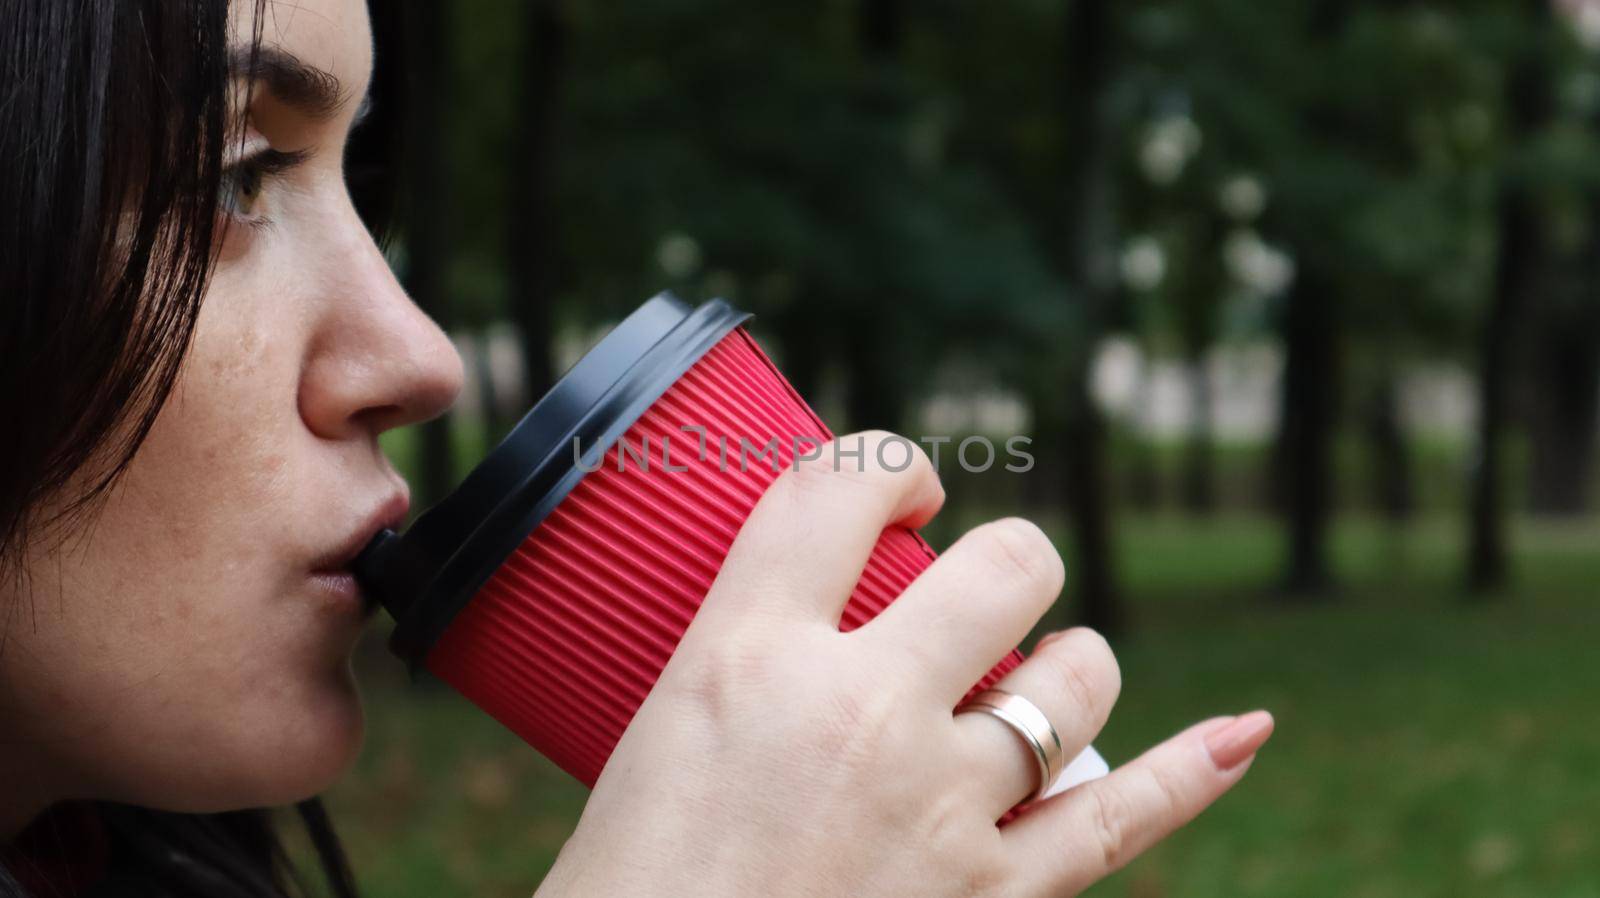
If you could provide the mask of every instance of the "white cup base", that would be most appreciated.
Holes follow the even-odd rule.
[[[1092,745],[1082,751],[1063,771],[1056,781],[1042,798],[1048,798],[1062,793],[1073,787],[1089,781],[1103,777],[1110,772],[1109,765]]]

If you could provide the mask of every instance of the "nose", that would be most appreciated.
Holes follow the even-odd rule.
[[[315,434],[331,440],[370,435],[436,417],[449,408],[463,387],[462,361],[448,337],[407,295],[353,209],[347,210],[325,250],[326,264],[319,264],[325,301],[302,373],[298,399],[301,417]]]

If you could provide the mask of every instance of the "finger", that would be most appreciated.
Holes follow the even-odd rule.
[[[898,600],[851,635],[872,643],[875,650],[908,660],[931,696],[950,708],[1032,629],[1060,592],[1065,575],[1060,557],[1039,527],[1020,519],[1006,519],[986,524],[967,533],[917,577]]]
[[[742,616],[755,609],[783,614],[793,612],[837,622],[884,527],[897,523],[916,528],[931,519],[943,502],[943,491],[929,459],[919,446],[904,438],[879,431],[844,437],[822,448],[820,456],[784,471],[759,500],[734,541],[712,589],[697,617]]]
[[[1073,758],[1100,733],[1120,692],[1121,678],[1117,660],[1105,640],[1097,633],[1084,627],[1049,635],[1038,644],[1031,656],[996,685],[1035,704],[1054,727],[1062,742],[1063,764]],[[1001,720],[984,713],[956,714],[957,747],[983,810],[992,821],[1034,793],[1038,786],[1039,772],[1033,752],[1018,733]]]
[[[1076,894],[1118,869],[1199,814],[1243,777],[1261,746],[1270,737],[1273,725],[1272,715],[1260,710],[1240,717],[1210,720],[1179,734],[1102,779],[1089,782],[1033,806],[1001,831],[1026,895],[1049,896]]]

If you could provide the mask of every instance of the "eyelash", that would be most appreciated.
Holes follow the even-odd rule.
[[[257,229],[265,229],[273,223],[267,216],[239,212],[237,201],[231,198],[230,191],[242,189],[246,183],[253,184],[252,191],[258,193],[265,183],[302,164],[310,156],[309,151],[282,151],[269,148],[234,163],[223,170],[219,190],[218,209],[230,219]]]

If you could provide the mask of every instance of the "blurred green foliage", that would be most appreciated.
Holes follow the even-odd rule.
[[[1335,484],[1321,448],[1348,431],[1369,433],[1396,513],[1412,504],[1397,386],[1413,365],[1442,362],[1479,370],[1486,417],[1476,437],[1479,487],[1510,477],[1496,447],[1526,427],[1547,478],[1532,494],[1542,508],[1558,507],[1566,483],[1588,495],[1600,366],[1600,306],[1594,295],[1600,246],[1600,66],[1584,32],[1542,0],[1481,0],[1448,4],[1367,0],[1150,0],[982,5],[855,0],[777,7],[712,0],[648,0],[620,10],[591,0],[474,0],[451,7],[448,57],[426,67],[449,81],[444,165],[451,191],[448,294],[424,302],[459,333],[518,323],[535,346],[614,320],[664,287],[694,300],[720,294],[757,313],[757,328],[792,380],[841,428],[915,429],[918,404],[934,392],[983,385],[1025,396],[1053,483],[1042,488],[1079,519],[1110,520],[1117,503],[1063,483],[1101,468],[1106,441],[1082,421],[1081,372],[1108,333],[1126,335],[1150,358],[1189,365],[1194,407],[1207,409],[1214,391],[1203,361],[1218,347],[1271,340],[1286,351],[1273,496],[1316,552],[1323,522],[1352,490]],[[1231,499],[1212,482],[1210,416],[1197,415],[1182,489],[1196,512]],[[1075,84],[1074,54],[1098,47],[1103,84]],[[1104,40],[1079,46],[1072,31],[1083,9],[1098,9]],[[1498,521],[1503,503],[1489,501],[1471,513]],[[496,435],[512,420],[504,409],[488,423]],[[550,98],[549,114],[528,107],[532,95]],[[535,391],[555,371],[528,371]],[[1540,358],[1538,340],[1561,350]]]
[[[581,0],[559,4],[570,50],[561,71],[554,196],[550,208],[525,209],[506,187],[520,164],[513,142],[526,5],[508,0],[474,0],[456,7],[448,152],[456,201],[452,317],[460,326],[480,326],[506,317],[506,233],[529,215],[558,222],[560,288],[553,298],[564,321],[610,321],[658,289],[728,296],[771,318],[780,341],[796,326],[793,309],[849,327],[859,306],[883,306],[923,370],[954,349],[987,349],[1002,369],[1018,346],[1039,351],[1072,324],[1057,237],[1064,213],[1055,194],[1073,135],[1062,124],[1062,4],[965,5],[940,2],[900,8],[902,35],[893,58],[871,59],[858,32],[861,3],[837,0],[799,7],[754,6],[718,0],[652,0],[617,9]],[[1350,322],[1415,351],[1466,356],[1493,262],[1493,189],[1501,176],[1534,184],[1571,246],[1592,228],[1582,199],[1600,183],[1600,160],[1590,122],[1600,101],[1595,61],[1569,35],[1531,18],[1511,0],[1448,4],[1294,0],[1264,5],[1229,0],[1139,1],[1117,6],[1116,78],[1110,108],[1120,149],[1107,176],[1125,208],[1108,240],[1150,226],[1176,245],[1220,212],[1216,196],[1234,175],[1255,175],[1266,192],[1264,217],[1244,220],[1305,259],[1324,258],[1340,269]],[[1549,54],[1561,107],[1550,129],[1520,143],[1508,132],[1505,87],[1510,62],[1520,53]],[[1137,163],[1151,126],[1176,116],[1194,124],[1201,145],[1171,179],[1155,185]],[[1160,348],[1180,318],[1157,303],[1152,316],[1120,315]],[[1319,36],[1316,16],[1334,16],[1338,26]],[[843,354],[835,332],[819,351]]]

